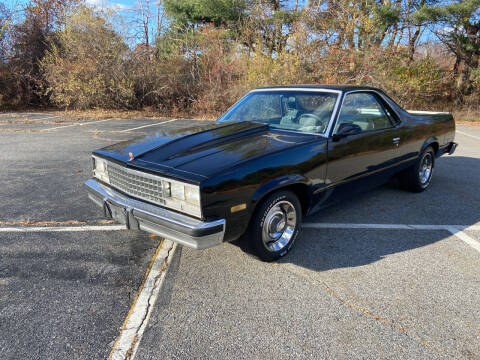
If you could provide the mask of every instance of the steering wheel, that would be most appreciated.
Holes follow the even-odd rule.
[[[305,113],[301,115],[300,115],[298,119],[298,121],[301,125],[301,120],[304,119],[304,120],[311,119],[313,120],[313,122],[312,126],[320,126],[325,127],[326,123],[324,120],[315,114],[311,113]]]

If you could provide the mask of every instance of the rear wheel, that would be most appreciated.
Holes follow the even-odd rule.
[[[399,178],[400,182],[403,187],[415,192],[421,192],[427,189],[430,184],[433,175],[435,158],[435,154],[433,148],[429,145],[423,152],[414,165],[401,173],[400,172]]]
[[[247,250],[264,261],[273,261],[287,254],[293,246],[301,231],[302,211],[300,203],[296,195],[289,191],[279,191],[267,196],[258,206],[252,218],[248,229],[245,235],[244,240],[247,246]]]

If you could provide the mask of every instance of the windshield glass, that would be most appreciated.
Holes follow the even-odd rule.
[[[333,111],[338,94],[336,93],[313,91],[299,91],[289,90],[287,91],[265,91],[249,93],[236,104],[225,114],[217,120],[217,123],[250,121],[261,122],[269,125],[274,128],[313,133],[324,133],[326,130]]]

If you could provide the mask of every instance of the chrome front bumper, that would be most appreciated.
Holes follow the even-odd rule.
[[[95,203],[103,209],[103,215],[107,218],[111,218],[125,225],[129,229],[139,229],[147,232],[156,234],[183,245],[196,249],[205,249],[222,243],[224,237],[226,220],[224,219],[206,222],[131,198],[120,193],[94,179],[88,179],[85,184],[87,188],[89,198]]]

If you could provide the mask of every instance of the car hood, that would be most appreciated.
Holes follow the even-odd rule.
[[[315,135],[290,132],[272,129],[266,124],[251,122],[239,122],[235,123],[211,124],[205,126],[169,131],[164,131],[143,137],[115,144],[93,152],[97,155],[109,158],[135,168],[140,168],[150,172],[159,173],[194,182],[199,182],[214,175],[248,160],[287,148],[300,145],[315,139]],[[130,152],[134,159],[130,159]]]

